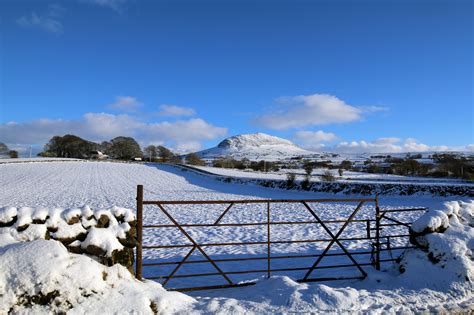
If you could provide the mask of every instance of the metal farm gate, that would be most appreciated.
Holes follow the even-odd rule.
[[[136,277],[140,280],[144,278],[159,281],[168,290],[186,291],[244,286],[255,284],[255,281],[239,281],[232,277],[244,274],[263,274],[268,278],[273,274],[277,274],[300,271],[303,275],[296,281],[305,282],[358,279],[363,279],[368,275],[364,269],[370,266],[380,271],[381,263],[396,261],[391,252],[415,247],[404,244],[400,246],[392,246],[394,239],[409,238],[408,229],[412,222],[404,222],[389,216],[394,213],[401,212],[426,211],[426,208],[395,209],[380,209],[378,198],[322,199],[300,200],[211,200],[189,201],[153,201],[143,200],[143,185],[138,185],[137,190],[137,236],[138,244],[136,250]],[[244,227],[261,227],[265,232],[262,240],[235,242],[218,242],[198,241],[188,230],[203,228],[211,229],[223,227],[231,228]],[[169,206],[196,206],[198,205],[223,205],[222,210],[216,219],[207,223],[191,223],[179,222],[171,213]],[[296,225],[314,225],[322,229],[326,237],[322,238],[281,240],[273,238],[272,227],[279,226],[294,226]],[[256,222],[223,222],[224,217],[238,205],[263,206],[266,213],[263,220]],[[257,245],[266,247],[266,253],[257,256],[212,258],[208,248],[217,247],[249,246]],[[311,220],[298,221],[272,220],[272,209],[278,205],[294,205],[299,204],[310,215]],[[354,204],[353,209],[345,219],[323,220],[313,207],[319,203],[330,204],[335,203]],[[272,253],[272,246],[284,244],[315,244],[327,243],[323,250],[294,255]],[[143,251],[185,249],[186,253],[180,260],[148,261],[143,259]],[[187,243],[168,244],[160,244],[160,229],[177,229],[184,238]],[[153,205],[158,212],[166,218],[167,224],[144,224],[143,219],[145,205]],[[356,267],[357,275],[349,276],[331,270],[331,276],[313,277],[316,271],[341,268]],[[194,272],[182,274],[177,274],[184,265],[208,264],[212,268],[211,272]],[[275,261],[288,261],[304,258],[311,264],[301,267],[273,267]],[[343,236],[344,232],[350,224],[358,224],[364,235],[349,236]],[[337,256],[347,258],[349,263],[343,264],[337,263],[321,265],[323,258]],[[212,281],[205,281],[206,285],[197,285],[195,278],[213,276],[220,277],[224,284],[216,284]],[[372,205],[375,209],[368,218],[355,218],[365,204]],[[349,242],[369,241],[368,246],[358,251],[351,251],[348,247]],[[149,229],[158,230],[158,236],[153,238],[154,241],[143,241],[143,232]],[[184,287],[169,287],[170,279],[190,279]],[[241,269],[252,261],[263,261],[265,266],[257,269]],[[403,227],[404,233],[383,233],[390,227]],[[235,270],[222,267],[231,262],[238,262],[240,267]],[[153,272],[143,277],[144,268],[159,268],[157,274]],[[190,259],[193,253],[198,253],[205,259]],[[336,252],[329,251],[336,245],[341,250]],[[390,252],[389,257],[381,258],[383,252]],[[172,267],[163,275],[162,267]],[[328,227],[335,224],[341,225],[335,230]],[[363,261],[354,257],[366,257]]]

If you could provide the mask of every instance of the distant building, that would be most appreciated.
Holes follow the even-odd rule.
[[[103,160],[108,158],[108,155],[105,154],[100,151],[91,151],[90,154],[89,153],[91,159],[94,159]]]

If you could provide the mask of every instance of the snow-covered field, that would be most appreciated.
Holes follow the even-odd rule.
[[[218,182],[191,172],[187,172],[178,167],[158,164],[139,164],[104,162],[80,162],[18,163],[0,164],[1,180],[5,184],[0,187],[0,200],[2,205],[24,206],[67,207],[76,207],[87,203],[92,207],[110,207],[114,205],[118,205],[131,208],[135,208],[136,185],[140,184],[144,185],[145,199],[166,200],[219,200],[263,198],[268,199],[310,199],[335,196],[331,194],[308,192],[301,192],[273,189],[267,189],[259,186],[234,184]],[[391,196],[381,198],[381,204],[388,207],[399,206],[439,206],[447,199],[433,196],[399,197]]]
[[[145,200],[221,200],[244,199],[310,199],[334,197],[328,194],[271,189],[258,186],[218,182],[207,177],[172,166],[152,164],[134,164],[103,162],[57,162],[43,163],[8,163],[0,165],[0,206],[60,207],[65,208],[79,207],[86,204],[95,209],[117,206],[135,208],[136,184],[144,184]],[[467,294],[464,285],[438,286],[435,281],[414,282],[412,278],[397,277],[394,264],[383,265],[387,272],[376,272],[369,266],[365,267],[369,275],[368,280],[319,284],[298,284],[288,278],[279,276],[261,282],[253,287],[192,293],[197,300],[183,312],[281,312],[325,310],[372,310],[393,312],[411,310],[455,310],[472,308],[472,294]],[[190,231],[191,235],[201,241],[205,238],[207,242],[233,242],[259,240],[267,235],[259,228],[226,228],[211,230]],[[167,207],[180,223],[213,222],[226,207],[221,206]],[[401,197],[392,196],[380,198],[381,208],[392,208],[410,206],[442,209],[444,201],[461,199],[426,196]],[[328,237],[322,229],[309,225],[299,227],[272,228],[272,234],[278,239],[307,239]],[[245,222],[266,221],[265,207],[236,206],[225,218],[226,222]],[[145,244],[182,244],[186,242],[182,235],[175,229],[162,230],[145,230],[144,240]],[[266,246],[236,246],[229,248],[209,248],[206,252],[216,258],[220,257],[258,255],[266,252]],[[347,218],[354,206],[342,203],[332,204],[325,203],[311,205],[323,219]],[[272,220],[299,220],[312,219],[299,205],[273,208]],[[323,250],[325,244],[312,244],[302,245],[288,244],[272,247],[273,253],[308,253]],[[148,250],[143,253],[146,262],[174,259],[185,254],[190,248],[182,250]],[[156,207],[146,206],[144,216],[145,224],[168,223]],[[343,243],[352,251],[367,250],[369,245],[366,241],[350,241]],[[365,233],[365,229],[352,223],[343,234],[352,237]],[[361,210],[359,218],[373,217],[373,205],[369,204]],[[145,269],[145,276],[169,273],[169,269]],[[405,213],[397,218],[403,221],[411,221],[420,215]],[[232,278],[237,281],[259,279],[259,274]],[[182,272],[196,271],[201,272],[209,269],[193,267],[189,269],[183,268]],[[407,239],[395,239],[393,246],[406,244]],[[360,255],[358,259],[367,261],[369,257]],[[334,224],[331,229],[337,230],[341,225]],[[299,264],[311,263],[312,259],[304,261]],[[176,286],[184,284],[176,280]],[[288,274],[296,278],[300,275]],[[171,308],[167,311],[179,310]]]

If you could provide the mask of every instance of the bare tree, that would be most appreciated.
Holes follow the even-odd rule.
[[[153,145],[149,145],[144,149],[145,157],[149,159],[150,162],[155,160],[158,154],[158,152],[157,147]]]
[[[158,152],[157,154],[162,162],[171,163],[169,162],[173,163],[174,160],[175,162],[175,155],[172,151],[167,148],[163,146],[158,146],[157,148]]]
[[[205,163],[197,154],[193,153],[186,155],[186,164],[201,166],[204,166],[205,164]]]
[[[326,172],[325,170],[321,176],[322,180],[325,182],[331,182],[335,181],[335,177],[330,170],[326,170]]]

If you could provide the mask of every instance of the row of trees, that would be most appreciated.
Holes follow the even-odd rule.
[[[412,157],[406,158],[394,158],[386,159],[383,166],[370,160],[365,161],[365,165],[366,171],[370,173],[382,173],[399,175],[443,177],[455,177],[470,180],[474,180],[474,160],[461,156],[450,154],[434,154],[432,157],[434,164],[421,163]]]
[[[181,162],[181,158],[172,152],[172,151],[165,147],[160,145],[158,146],[152,145],[148,145],[144,150],[144,156],[146,160],[151,161],[157,162],[172,163],[179,163]]]
[[[45,157],[51,157],[74,158],[85,158],[89,156],[91,151],[99,149],[99,144],[85,140],[81,138],[74,135],[67,135],[63,136],[55,136],[49,140],[49,142],[44,146],[44,150],[38,155]]]
[[[143,155],[139,145],[132,137],[117,137],[109,141],[105,141],[100,144],[86,140],[74,135],[66,135],[62,136],[55,136],[44,146],[44,150],[37,155],[47,157],[80,158],[89,158],[96,151],[100,151],[116,159],[128,160],[134,158],[141,158]]]
[[[45,146],[43,151],[38,155],[45,157],[82,158],[91,158],[98,150],[114,159],[127,160],[138,158],[143,158],[149,161],[155,162],[174,163],[181,163],[181,157],[162,145],[149,145],[142,151],[136,140],[130,137],[117,137],[109,141],[105,141],[100,144],[86,140],[74,135],[65,135],[63,136],[54,136]],[[196,154],[190,154],[186,156],[186,163],[193,165],[205,165],[204,161]]]
[[[179,157],[168,149],[162,146],[156,146],[152,145],[145,147],[144,154],[136,140],[130,137],[119,136],[109,141],[105,141],[100,144],[86,140],[74,135],[66,135],[64,136],[54,136],[45,146],[43,151],[38,155],[45,157],[83,158],[89,158],[96,151],[100,151],[115,159],[127,160],[144,157],[151,161],[176,162],[180,161]]]
[[[10,150],[6,144],[0,142],[0,156],[6,156],[12,158],[18,158],[18,151],[14,150]]]

